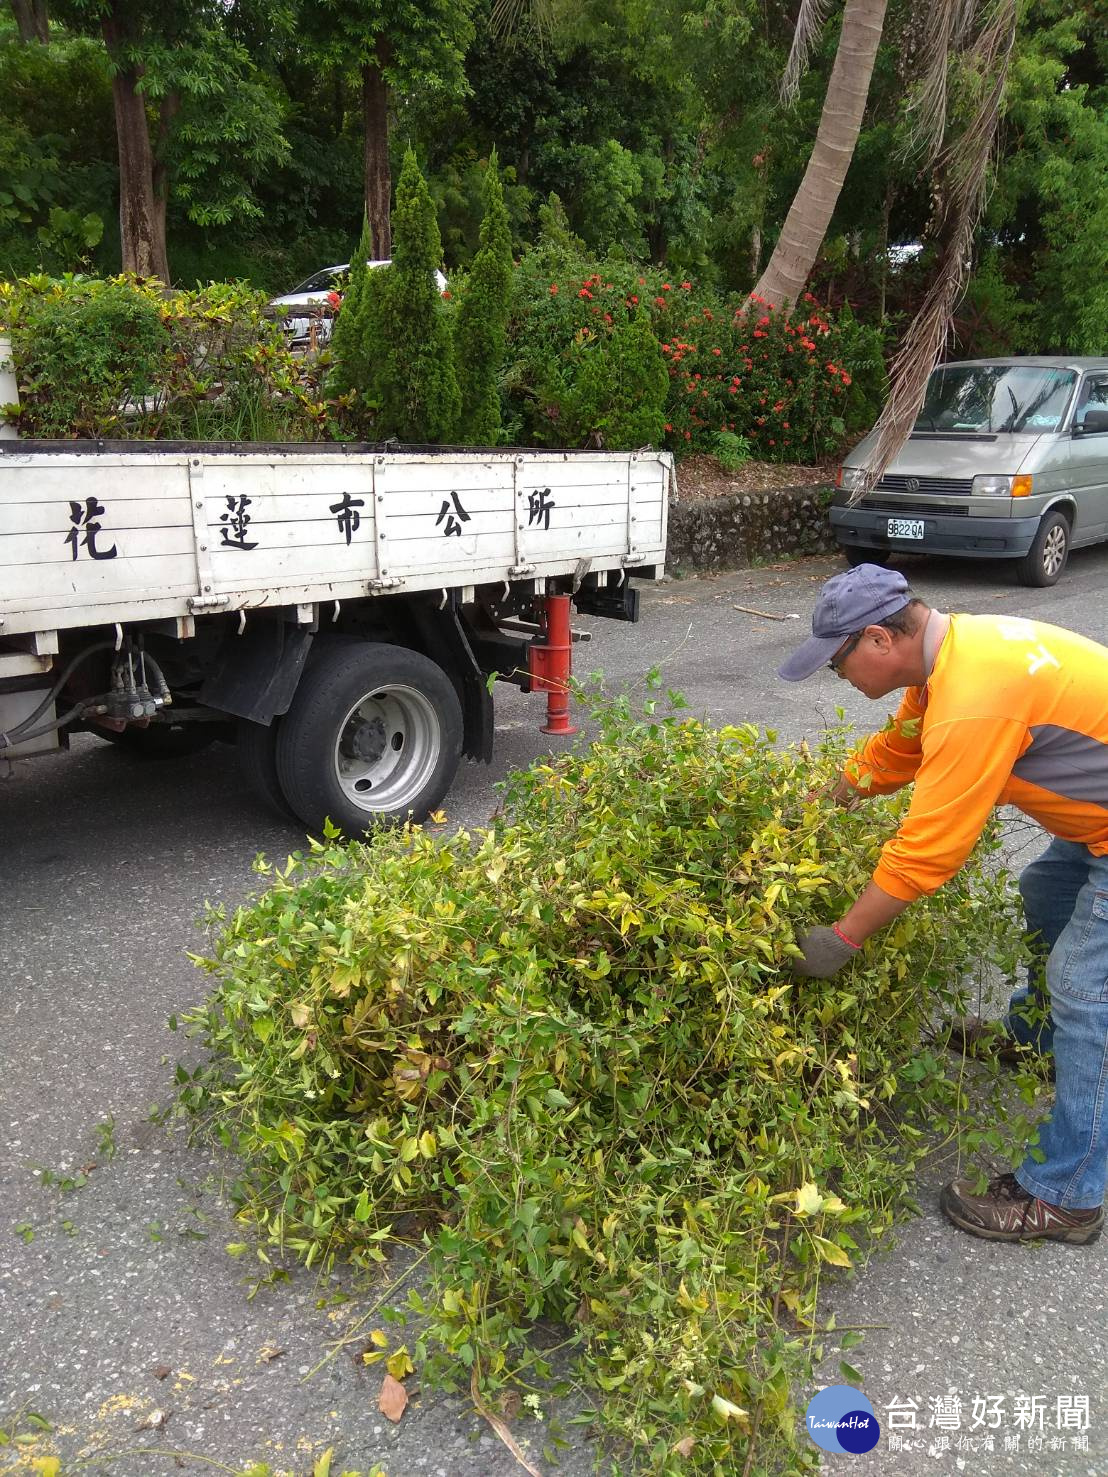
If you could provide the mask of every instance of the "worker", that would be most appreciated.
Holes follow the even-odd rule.
[[[919,896],[934,892],[962,868],[995,805],[1013,803],[1055,838],[1019,878],[1027,928],[1045,963],[1039,980],[1013,994],[1003,1025],[1003,1046],[1053,1052],[1057,1089],[1052,1115],[1040,1128],[1037,1153],[975,1194],[972,1182],[956,1179],[942,1189],[941,1208],[954,1225],[983,1238],[1012,1242],[1043,1238],[1085,1246],[1101,1232],[1108,1163],[1108,648],[1059,627],[1016,616],[945,614],[914,597],[900,572],[863,563],[825,582],[812,615],[812,635],[780,666],[779,676],[797,682],[826,667],[872,700],[906,688],[892,725],[869,738],[847,763],[831,794],[838,804],[914,784],[910,808],[895,835],[885,844],[871,881],[838,922],[800,934],[797,974],[827,979],[854,958],[869,937],[888,925]],[[1028,1006],[1046,988],[1037,1022]],[[976,1033],[972,1019],[966,1027],[967,1045]]]

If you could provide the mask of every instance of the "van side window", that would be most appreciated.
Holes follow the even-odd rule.
[[[1082,387],[1073,423],[1090,432],[1108,432],[1108,376],[1088,378]]]

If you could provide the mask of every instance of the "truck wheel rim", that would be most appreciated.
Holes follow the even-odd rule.
[[[442,749],[441,725],[436,710],[426,696],[415,689],[400,685],[375,688],[351,708],[340,726],[333,757],[336,778],[343,792],[354,805],[370,813],[402,813],[414,804],[436,768]]]
[[[1044,571],[1051,577],[1059,572],[1064,562],[1067,541],[1064,529],[1057,525],[1050,530],[1044,543],[1043,558]]]

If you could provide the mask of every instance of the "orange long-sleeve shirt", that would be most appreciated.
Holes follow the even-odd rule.
[[[906,901],[936,890],[962,867],[995,805],[1008,802],[1020,808],[1055,836],[1085,844],[1096,854],[1108,854],[1108,648],[1073,633],[1038,621],[998,616],[953,615],[926,685],[907,689],[895,718],[846,764],[846,780],[863,793],[889,793],[914,780],[910,810],[894,837],[884,846],[873,880],[887,893]]]

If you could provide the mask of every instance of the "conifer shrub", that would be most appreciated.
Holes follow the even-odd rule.
[[[910,1200],[912,1168],[937,1138],[957,1138],[966,1153],[1002,1157],[1028,1130],[1017,1114],[1004,1137],[996,1068],[961,1062],[926,1044],[936,1019],[961,1012],[989,964],[1015,969],[1020,935],[1010,879],[996,869],[994,830],[948,886],[916,904],[832,981],[799,981],[790,970],[797,929],[835,918],[866,881],[899,812],[896,800],[875,799],[851,813],[811,795],[842,766],[844,735],[832,736],[814,756],[746,726],[713,731],[683,717],[675,711],[634,718],[626,698],[595,708],[599,739],[511,778],[496,824],[473,834],[388,831],[361,845],[326,836],[279,870],[258,862],[268,890],[232,914],[211,910],[213,995],[187,1022],[211,1053],[207,1065],[178,1071],[182,1103],[242,1158],[238,1212],[261,1239],[325,1268],[341,1257],[380,1263],[391,1239],[422,1244],[431,1282],[409,1292],[407,1347],[427,1379],[493,1394],[513,1379],[533,1388],[551,1375],[530,1334],[536,1319],[563,1323],[617,1473],[813,1473],[819,1454],[796,1433],[801,1386],[835,1340],[820,1319],[821,1278],[858,1260]],[[976,1076],[976,1120],[968,1114],[967,1075]],[[376,1334],[366,1362],[387,1355]],[[1037,1082],[1019,1083],[1033,1105]]]
[[[333,364],[328,377],[328,390],[335,395],[349,394],[365,387],[370,380],[370,369],[365,350],[365,315],[363,303],[366,278],[371,274],[367,264],[372,252],[372,239],[367,216],[363,218],[363,228],[352,259],[347,283],[340,308],[335,318],[330,347]]]
[[[412,149],[407,149],[398,183],[392,222],[393,254],[391,265],[365,274],[357,313],[362,325],[358,343],[361,400],[365,410],[372,413],[372,433],[376,440],[394,438],[411,443],[448,442],[456,432],[460,408],[451,325],[434,276],[442,261],[441,242],[433,203]],[[349,373],[338,359],[337,372],[344,377]]]
[[[496,152],[492,150],[482,186],[484,210],[480,232],[480,247],[475,257],[458,307],[455,330],[456,360],[461,396],[461,409],[458,440],[467,444],[494,445],[499,440],[501,427],[500,379],[504,366],[513,263],[509,217],[505,207]]]

